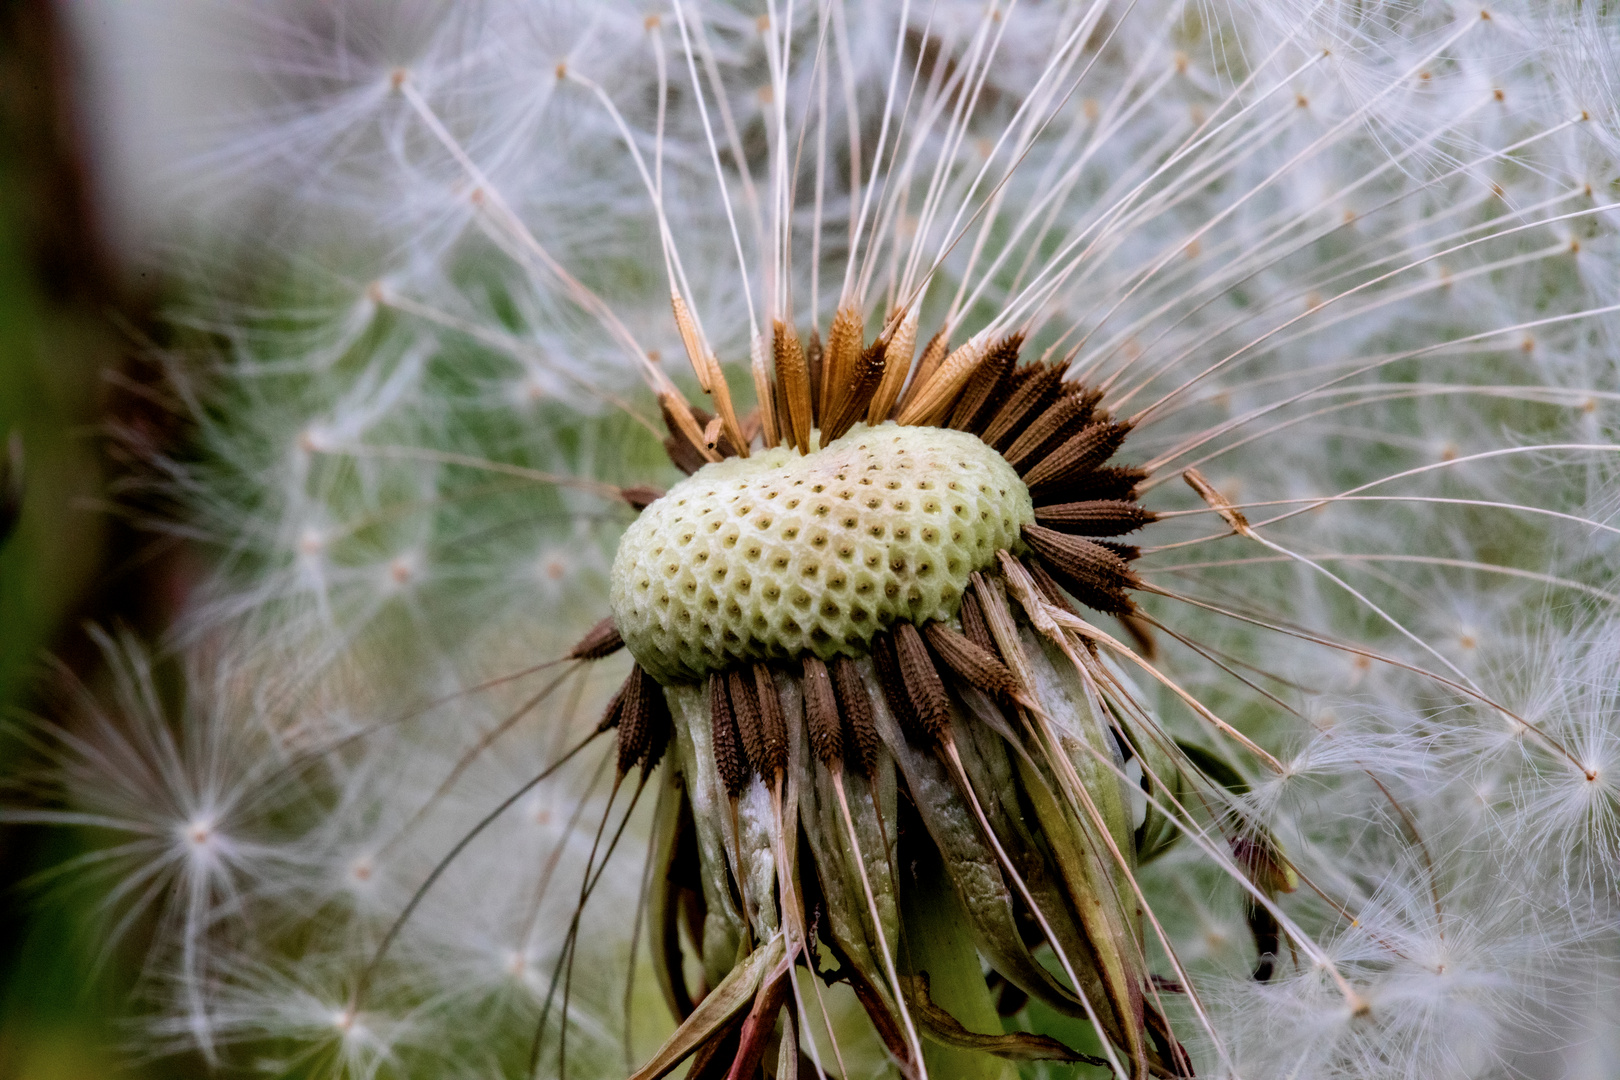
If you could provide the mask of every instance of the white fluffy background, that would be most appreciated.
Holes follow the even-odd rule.
[[[1261,529],[1273,548],[1231,537],[1206,513],[1155,526],[1141,567],[1152,582],[1443,675],[1447,683],[1160,598],[1149,609],[1233,670],[1161,638],[1166,670],[1286,762],[1248,796],[1329,902],[1305,888],[1285,901],[1370,1009],[1356,1014],[1321,970],[1289,963],[1271,985],[1254,985],[1236,891],[1187,847],[1151,867],[1148,884],[1200,985],[1218,1040],[1181,1024],[1206,1076],[1406,1078],[1620,1075],[1612,1014],[1620,821],[1617,359],[1620,23],[1591,3],[1478,4],[1261,0],[1112,3],[1060,96],[1038,77],[1088,4],[984,4],[913,3],[909,39],[997,51],[958,144],[937,130],[916,142],[914,214],[935,164],[945,162],[942,215],[923,229],[926,267],[966,195],[969,219],[990,189],[971,180],[1028,100],[1052,114],[997,197],[993,229],[971,225],[926,296],[923,335],[956,307],[960,341],[1014,302],[1036,350],[1061,340],[1127,414],[1235,354],[1144,422],[1125,456],[1167,464],[1150,507],[1199,509],[1172,470],[1194,463],[1239,504],[1358,493]],[[768,317],[769,66],[753,6],[697,2],[762,212],[727,156],[747,293],[673,15],[656,5],[558,2],[185,4],[105,5],[78,10],[122,104],[101,127],[126,184],[129,241],[191,282],[177,318],[194,344],[168,358],[200,439],[195,461],[157,464],[216,569],[167,647],[189,671],[185,708],[164,720],[136,645],[117,645],[130,676],[92,741],[63,746],[63,781],[81,819],[109,827],[108,926],[133,907],[164,913],[145,988],[158,1046],[187,1043],[252,1069],[379,1076],[519,1076],[606,792],[591,760],[533,791],[468,848],[417,908],[353,1017],[344,1002],[393,917],[444,852],[593,720],[622,660],[504,724],[551,675],[468,690],[556,655],[604,612],[606,568],[627,511],[589,491],[540,485],[526,469],[620,483],[671,481],[655,442],[614,403],[653,413],[625,343],[571,300],[554,265],[593,288],[688,391],[650,199],[597,84],[651,162],[657,113],[656,34],[671,72],[663,197],[693,306],[745,399],[750,323]],[[585,918],[570,1020],[577,1076],[622,1070],[621,998],[643,838],[637,818]],[[801,163],[791,275],[801,325],[814,287],[823,327],[838,296],[853,204],[837,166],[826,180],[820,268],[811,266],[815,124]],[[901,3],[853,4],[837,30],[867,152],[878,137]],[[793,132],[814,100],[815,6],[799,5],[787,91]],[[632,1036],[644,1056],[666,1029],[646,978]],[[828,86],[832,159],[848,141],[841,73]],[[867,295],[870,329],[885,310],[887,254]],[[1166,697],[1165,722],[1191,738],[1201,729]],[[498,220],[468,194],[482,185],[512,216]],[[1311,503],[1250,508],[1255,522]]]

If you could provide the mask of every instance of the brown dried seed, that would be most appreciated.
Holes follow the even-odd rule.
[[[888,419],[908,374],[914,354],[918,324],[916,309],[912,310],[901,318],[886,346],[885,355],[885,372],[867,408],[866,422],[874,426]]]
[[[859,420],[865,416],[870,400],[884,377],[886,366],[886,343],[880,337],[861,354],[853,366],[851,380],[832,416],[822,425],[822,441],[824,445],[842,436]]]
[[[752,340],[750,346],[750,373],[754,386],[758,405],[757,412],[759,427],[766,448],[773,448],[780,443],[779,409],[770,369],[769,351],[762,334],[757,334]],[[752,433],[745,428],[745,434],[752,438]]]
[[[617,762],[618,773],[622,776],[645,759],[652,738],[657,704],[663,704],[662,689],[638,664],[633,669],[615,699],[617,711],[612,703],[598,728],[603,729],[616,723],[619,727]]]
[[[1142,658],[1151,662],[1157,659],[1158,652],[1156,640],[1151,624],[1139,614],[1118,616],[1121,624],[1129,636],[1136,651]]]
[[[1237,535],[1252,536],[1252,530],[1246,516],[1196,468],[1188,466],[1183,472],[1183,479],[1229,526]]]
[[[1014,393],[1022,389],[1030,379],[1049,370],[1047,366],[1039,362],[1019,366],[1015,366],[1010,374],[1008,382],[1009,390]],[[1006,402],[1002,402],[992,413],[992,419],[999,415]]]
[[[766,764],[763,729],[761,725],[758,700],[751,676],[743,669],[734,669],[727,673],[727,690],[730,697],[733,715],[747,759],[754,771],[769,778],[771,773]]]
[[[987,620],[979,600],[973,589],[964,593],[959,613],[964,635],[977,646],[994,656],[999,654]]]
[[[819,378],[818,413],[823,431],[828,427],[828,419],[843,412],[849,391],[856,381],[856,364],[861,357],[865,340],[863,318],[860,310],[852,306],[841,305],[836,311],[829,329],[825,354]],[[874,389],[881,376],[881,369],[872,383]],[[831,441],[824,433],[823,442]]]
[[[1004,452],[1004,457],[1021,472],[1027,472],[1067,440],[1083,430],[1092,421],[1098,396],[1093,392],[1066,393],[1044,410]]]
[[[809,338],[805,347],[812,411],[812,426],[818,426],[825,408],[825,404],[820,392],[825,355],[818,327],[812,325]]]
[[[879,634],[873,640],[871,646],[874,665],[887,707],[908,738],[917,742],[925,741],[930,735],[922,723],[905,682],[893,637],[889,634]]]
[[[707,388],[715,405],[723,432],[717,439],[711,441],[717,443],[722,457],[738,456],[746,458],[750,455],[749,446],[750,438],[745,436],[732,402],[729,385],[716,357],[711,353],[705,358],[709,373],[709,384]]]
[[[843,762],[842,730],[837,703],[829,672],[824,662],[812,654],[803,658],[803,689],[806,721],[811,748],[817,759],[830,770],[841,771]]]
[[[875,773],[881,741],[876,729],[871,704],[865,685],[855,661],[845,656],[837,656],[830,667],[840,712],[844,722],[847,741],[857,749],[862,773],[869,776]]]
[[[700,341],[696,322],[692,316],[688,305],[679,293],[674,293],[671,298],[673,315],[686,352],[701,387],[707,393],[712,393],[715,372]]]
[[[1138,546],[1120,543],[1109,540],[1096,540],[1098,545],[1112,552],[1127,563],[1132,562],[1140,558],[1141,550]]]
[[[641,764],[644,775],[651,772],[661,761],[674,736],[673,719],[661,687],[649,676],[645,676],[648,692],[643,706],[646,715],[647,743]]]
[[[1037,525],[1024,527],[1022,536],[1066,590],[1087,606],[1111,614],[1127,614],[1136,608],[1126,591],[1141,584],[1120,556],[1099,544]]]
[[[703,445],[711,452],[711,460],[715,459],[715,454],[722,458],[739,455],[738,444],[732,437],[730,429],[724,426],[723,417],[713,415],[701,407],[693,406],[690,411],[694,423],[700,431]]]
[[[932,376],[946,356],[948,349],[948,340],[944,329],[940,329],[929,339],[917,361],[916,369],[895,406],[891,411],[891,415],[896,415],[907,409],[921,388]]]
[[[1148,475],[1147,471],[1135,466],[1104,466],[1070,482],[1064,492],[1071,500],[1129,500],[1134,498],[1136,485]]]
[[[609,616],[596,624],[570,651],[567,655],[569,659],[595,660],[604,658],[618,651],[624,644],[623,640]]]
[[[902,677],[920,725],[936,741],[944,743],[950,736],[950,719],[949,702],[942,679],[919,632],[913,624],[902,622],[897,625],[894,634],[895,647]]]
[[[981,418],[978,434],[989,446],[990,442],[988,434],[995,422],[1002,416],[1009,404],[1021,399],[1034,379],[1049,370],[1044,364],[1037,363],[1019,366],[1015,365],[1009,372],[1002,387]]]
[[[702,447],[702,421],[697,420],[692,407],[678,389],[669,383],[659,393],[660,407],[667,427],[678,441],[693,447]],[[719,460],[721,456],[705,447],[702,452],[706,460]]]
[[[696,433],[689,432],[678,413],[673,409],[670,397],[666,395],[660,397],[660,406],[663,417],[670,434],[664,441],[664,447],[673,464],[689,476],[717,456],[701,445],[701,425],[697,425]],[[695,416],[688,410],[685,419],[695,420]]]
[[[809,367],[798,337],[793,327],[777,319],[774,325],[773,346],[774,364],[782,398],[786,423],[782,425],[782,415],[778,417],[788,441],[802,452],[809,451],[809,435],[813,421],[813,410]]]
[[[924,626],[924,634],[934,654],[944,665],[969,684],[992,695],[1010,697],[1020,690],[1011,672],[994,653],[981,647],[964,635],[939,622],[933,622]]]
[[[1090,500],[1035,507],[1035,520],[1042,525],[1075,535],[1090,536],[1114,536],[1131,532],[1157,519],[1155,513],[1135,503],[1123,500]]]
[[[896,419],[898,423],[908,426],[938,426],[977,369],[982,365],[990,350],[990,343],[980,335],[975,335],[944,358],[927,380],[921,384],[902,406]]]
[[[618,494],[629,506],[638,511],[642,510],[663,496],[664,491],[654,486],[645,484],[637,484],[622,488]]]
[[[753,674],[759,707],[762,736],[763,774],[773,779],[786,772],[788,756],[787,752],[786,727],[779,695],[772,672],[767,665],[760,663],[753,666]]]
[[[1023,478],[1032,492],[1042,489],[1060,490],[1068,483],[1101,465],[1118,450],[1132,427],[1127,422],[1100,422],[1088,425],[1031,467]]]
[[[795,447],[790,408],[788,407],[786,382],[779,376],[771,381],[773,397],[773,406],[779,437],[779,444],[791,448]]]
[[[747,782],[751,771],[745,762],[724,676],[713,676],[709,680],[712,743],[717,770],[729,796],[734,799],[740,794]]]
[[[1062,378],[1067,369],[1065,363],[1049,367],[1037,364],[1021,370],[1027,373],[1006,402],[998,410],[982,435],[984,442],[999,450],[1005,450],[1028,425],[1058,399],[1062,388]]]
[[[1011,377],[1023,339],[1022,334],[1014,334],[996,343],[965,385],[952,410],[945,426],[977,434],[984,429],[1011,391]]]

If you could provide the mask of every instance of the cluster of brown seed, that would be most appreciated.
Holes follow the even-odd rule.
[[[1065,379],[1068,363],[1018,365],[1022,338],[1015,334],[985,348],[970,342],[947,356],[941,336],[929,343],[906,393],[886,399],[883,391],[897,367],[895,354],[882,337],[841,366],[837,356],[854,350],[822,350],[814,333],[806,356],[794,334],[779,327],[776,339],[776,379],[764,379],[769,404],[739,424],[746,440],[762,434],[767,447],[785,443],[811,453],[817,430],[821,447],[844,435],[857,421],[928,425],[969,432],[1002,455],[1026,483],[1036,507],[1036,525],[1025,529],[1024,539],[1056,578],[1084,605],[1112,614],[1127,614],[1134,608],[1127,592],[1138,584],[1125,564],[1139,555],[1134,546],[1096,539],[1124,535],[1154,520],[1154,514],[1135,503],[1135,487],[1147,474],[1137,467],[1105,464],[1122,446],[1131,426],[1098,412],[1101,392]],[[673,463],[689,474],[711,461],[748,453],[730,441],[730,425],[666,394],[661,405],[670,434],[665,443]],[[840,366],[847,369],[848,382],[835,373]]]
[[[858,330],[841,317],[833,326],[827,350],[814,333],[806,351],[793,333],[779,326],[774,344],[776,379],[766,379],[766,406],[740,421],[712,417],[669,394],[662,399],[671,460],[689,475],[711,461],[745,455],[755,436],[810,452],[837,439],[858,421],[924,424],[972,433],[1002,456],[1028,485],[1036,518],[1022,530],[1024,564],[1050,603],[1065,604],[1062,590],[1092,609],[1124,617],[1135,610],[1129,591],[1140,584],[1128,566],[1138,548],[1104,538],[1127,534],[1154,520],[1154,514],[1135,502],[1135,487],[1146,474],[1137,467],[1107,464],[1131,430],[1098,410],[1100,392],[1066,380],[1067,363],[1018,365],[1021,337],[1014,335],[984,348],[970,343],[947,356],[942,337],[930,341],[904,394],[895,384],[896,360],[910,361],[910,348],[896,349],[882,337],[861,350]],[[938,740],[947,721],[944,675],[1001,697],[1017,692],[1013,676],[998,657],[976,600],[968,593],[959,612],[962,632],[936,621],[919,628],[903,621],[873,639],[871,651],[889,707],[911,736]],[[769,779],[786,767],[785,737],[771,667],[758,664],[710,675],[716,766],[734,796],[754,773]],[[829,767],[852,759],[870,766],[879,745],[864,687],[850,659],[804,656],[801,668],[813,751]],[[602,724],[619,727],[620,769],[655,766],[668,743],[669,714],[653,678],[637,667],[611,704]],[[622,644],[608,619],[574,650],[579,659],[605,655]]]
[[[1014,678],[994,653],[993,642],[978,643],[935,621],[921,631],[906,622],[874,640],[873,656],[887,707],[914,741],[936,744],[948,737],[950,711],[941,669],[985,691],[1009,696],[1017,692]],[[736,670],[711,676],[709,686],[713,746],[718,772],[730,796],[736,798],[755,774],[771,784],[780,778],[787,765],[786,735],[776,681],[770,666],[757,664],[747,671]],[[881,744],[867,690],[854,660],[841,656],[828,663],[808,654],[799,665],[808,740],[818,762],[839,773],[849,766],[868,776],[875,769]]]

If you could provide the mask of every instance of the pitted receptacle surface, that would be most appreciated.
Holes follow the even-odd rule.
[[[967,432],[890,424],[857,428],[822,450],[803,456],[783,447],[707,465],[646,508],[620,541],[612,569],[610,599],[615,624],[637,662],[661,682],[689,681],[742,662],[815,653],[821,657],[864,654],[873,635],[900,620],[918,623],[954,616],[971,572],[991,566],[999,549],[1019,550],[1021,528],[1034,520],[1031,499],[1023,481],[998,453]]]

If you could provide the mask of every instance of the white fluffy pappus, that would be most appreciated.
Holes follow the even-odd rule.
[[[202,757],[176,749],[154,692],[130,682],[116,704],[143,741],[108,720],[62,742],[67,809],[21,813],[163,837],[109,849],[109,911],[167,911],[151,967],[158,1032],[272,1073],[374,1076],[628,1074],[669,1030],[637,945],[647,813],[589,737],[613,679],[561,655],[601,616],[611,547],[646,486],[671,481],[657,408],[746,412],[777,320],[827,335],[835,312],[855,311],[867,331],[961,344],[1021,333],[1025,357],[1064,361],[1132,430],[1127,452],[1150,471],[1136,489],[1160,519],[1141,536],[1136,695],[1216,776],[1181,843],[1141,868],[1154,972],[1186,993],[1171,1015],[1202,1076],[1554,1076],[1614,946],[1615,767],[1616,249],[1615,20],[1585,5],[1563,22],[1533,4],[1140,1],[622,4],[489,1],[473,4],[285,4],[241,12],[216,29],[243,72],[239,112],[182,187],[212,229],[235,216],[252,228],[200,242],[199,265],[248,267],[198,280],[181,317],[200,347],[171,364],[198,437],[196,459],[160,468],[184,529],[218,556],[175,640],[191,661],[175,726]],[[806,987],[803,1075],[893,1069],[869,1034],[824,1024]],[[1274,836],[1298,880],[1287,893],[1243,861],[1255,836]],[[1272,917],[1269,980],[1255,975],[1257,907]],[[209,846],[174,839],[206,819]]]

